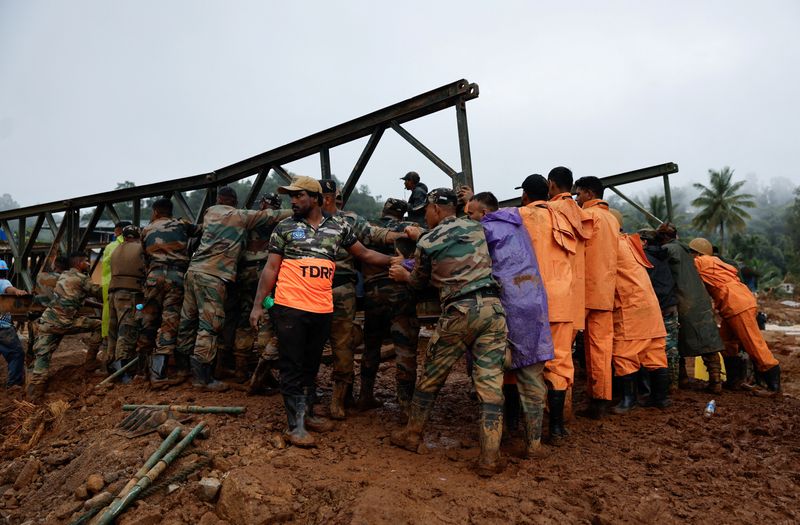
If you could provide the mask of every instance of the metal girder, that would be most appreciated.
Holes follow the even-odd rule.
[[[36,219],[36,221],[29,237],[28,241],[23,248],[21,256],[23,260],[27,259],[29,257],[33,247],[44,223],[45,219],[45,214],[39,214]]]
[[[458,102],[473,99],[478,96],[478,86],[462,79],[314,134],[209,173],[138,186],[0,212],[0,219],[8,219],[35,215],[42,212],[54,212],[97,205],[99,202],[112,203],[151,197],[177,191],[185,191],[226,184],[254,174],[266,167],[286,164],[320,152],[324,148],[331,148],[372,134],[375,128],[393,121],[399,124],[433,113],[454,105]]]
[[[14,258],[15,274],[23,279],[23,281],[28,290],[33,290],[33,280],[30,274],[26,268],[20,266],[19,263],[21,260],[21,250],[17,240],[15,239],[8,220],[4,219],[0,219],[0,227],[6,232],[8,245]]]
[[[349,198],[366,166],[375,150],[383,135],[385,128],[381,126],[375,129],[371,135],[366,145],[355,164],[347,181],[343,188],[342,192],[343,202],[346,203]]]
[[[247,199],[249,207],[253,204],[271,169],[286,183],[291,182],[291,175],[281,166],[319,153],[322,178],[331,178],[330,149],[369,136],[367,144],[353,168],[343,189],[345,202],[355,188],[386,128],[392,126],[407,140],[453,179],[455,186],[458,181],[471,181],[472,171],[466,121],[465,102],[479,96],[478,86],[461,79],[357,118],[211,172],[160,182],[126,188],[0,212],[0,221],[20,221],[19,243],[13,247],[18,252],[29,248],[24,259],[19,259],[18,266],[23,268],[36,257],[43,255],[45,261],[53,258],[59,249],[65,253],[87,245],[90,233],[104,212],[115,224],[121,221],[114,205],[118,203],[132,203],[134,224],[140,225],[142,219],[141,200],[168,195],[175,199],[177,206],[195,222],[201,222],[205,209],[216,201],[216,191],[218,187],[256,174],[256,180]],[[454,106],[456,111],[462,171],[458,173],[404,129],[401,124],[439,111]],[[54,234],[53,242],[46,253],[34,249],[36,231],[31,240],[25,240],[25,219],[35,216],[42,225],[45,220]],[[193,190],[206,191],[200,209],[194,214],[182,192]],[[80,209],[95,208],[87,232],[82,232],[79,223]],[[27,284],[44,264],[37,259],[34,274],[26,280]],[[53,213],[63,213],[61,223],[57,225]]]
[[[665,221],[657,217],[643,207],[642,206],[626,196],[615,187],[614,186],[610,186],[606,188],[612,191],[640,212],[646,216],[656,221],[661,224]]]
[[[101,203],[102,204],[98,204],[91,216],[91,217],[83,234],[78,245],[78,250],[83,250],[87,245],[92,232],[96,226],[102,215],[105,205]]]
[[[406,130],[396,121],[391,121],[391,128],[395,131],[410,144],[427,158],[435,165],[451,178],[455,176],[457,172],[410,133]]]

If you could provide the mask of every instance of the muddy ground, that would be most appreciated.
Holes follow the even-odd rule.
[[[103,476],[97,491],[117,492],[162,441],[156,433],[130,440],[112,433],[124,416],[122,403],[241,405],[248,411],[240,416],[211,415],[201,417],[212,429],[210,438],[196,442],[199,452],[182,458],[164,474],[169,476],[210,454],[210,465],[133,505],[117,523],[129,525],[302,523],[687,523],[800,523],[800,338],[786,329],[765,332],[783,367],[784,396],[771,398],[727,391],[717,397],[717,415],[705,420],[702,411],[712,396],[702,391],[700,384],[674,394],[674,406],[666,411],[639,408],[627,416],[612,416],[599,422],[579,418],[567,424],[572,436],[564,447],[547,447],[541,459],[521,460],[522,442],[518,434],[505,437],[503,450],[508,462],[505,472],[489,480],[477,478],[469,468],[477,455],[477,403],[469,397],[469,382],[462,365],[456,367],[441,395],[426,435],[425,454],[414,454],[390,446],[387,435],[399,426],[393,395],[393,362],[382,364],[378,395],[386,404],[380,409],[350,416],[331,433],[318,436],[319,448],[309,450],[287,447],[279,435],[285,423],[280,397],[248,397],[238,390],[220,394],[198,393],[186,385],[163,392],[150,392],[143,383],[120,385],[99,394],[93,387],[101,379],[79,369],[85,353],[79,338],[68,338],[54,359],[55,376],[46,402],[66,401],[70,406],[58,417],[46,408],[33,409],[16,403],[18,392],[0,392],[3,442],[0,460],[0,523],[69,523],[83,513],[84,501],[92,496],[85,483],[93,472]],[[200,477],[214,477],[223,483],[219,496],[207,502],[199,489]],[[44,422],[44,432],[30,450],[22,452],[36,426]],[[330,398],[325,369],[320,382],[325,402]],[[770,304],[774,316],[787,307]],[[575,405],[583,402],[579,384]]]

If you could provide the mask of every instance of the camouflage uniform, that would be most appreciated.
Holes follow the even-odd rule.
[[[261,350],[261,358],[269,360],[278,359],[277,346],[272,342],[274,335],[271,319],[267,318],[261,324],[257,335],[249,324],[249,316],[257,290],[259,278],[269,254],[268,245],[274,226],[260,226],[250,231],[247,243],[238,264],[236,284],[237,292],[239,315],[236,328],[234,356],[237,362],[237,370],[247,363],[253,355],[254,345]]]
[[[256,211],[242,210],[226,205],[218,204],[208,208],[205,214],[200,245],[192,258],[185,278],[184,297],[180,318],[177,351],[186,354],[193,353],[195,359],[204,365],[212,363],[216,355],[217,339],[224,326],[225,312],[226,282],[235,282],[237,264],[249,230],[274,223],[289,213],[270,210]]]
[[[141,312],[141,329],[137,345],[139,353],[145,353],[153,349],[154,355],[171,355],[175,349],[184,291],[184,275],[189,264],[188,246],[189,238],[197,235],[197,227],[185,220],[169,217],[164,217],[154,220],[142,229],[142,240],[147,268],[144,291],[143,308]]]
[[[37,322],[38,333],[34,346],[35,359],[33,372],[29,381],[33,384],[44,384],[47,380],[51,355],[58,348],[63,336],[88,332],[90,336],[88,342],[89,359],[93,359],[96,355],[101,342],[101,320],[78,316],[78,312],[87,296],[92,296],[99,299],[102,295],[102,287],[92,283],[89,276],[73,268],[61,274],[55,288],[53,301],[46,309]]]
[[[334,356],[333,372],[332,377],[336,381],[352,384],[354,364],[353,359],[353,345],[354,321],[356,310],[356,293],[355,286],[357,278],[355,260],[346,249],[339,248],[336,255],[336,266],[333,285],[333,301],[334,307],[331,331],[331,345]],[[336,217],[345,221],[350,225],[357,239],[366,245],[370,227],[366,220],[353,212],[345,211],[338,211]]]
[[[389,278],[388,269],[364,266],[363,271],[365,279],[365,349],[361,364],[362,390],[365,381],[373,381],[379,367],[381,345],[387,330],[394,346],[396,357],[396,375],[398,402],[407,406],[410,401],[416,379],[419,324],[416,313],[416,295],[407,285],[396,282]],[[372,224],[389,231],[402,232],[407,226],[419,226],[415,223],[399,220],[391,216],[387,215]],[[377,251],[390,255],[395,255],[394,247],[380,246],[369,246]]]
[[[54,292],[60,273],[55,271],[40,271],[36,279],[36,284],[34,288],[34,301],[39,304],[46,306],[50,304],[54,297]]]
[[[491,260],[483,228],[480,223],[465,218],[445,217],[437,226],[418,239],[414,268],[408,282],[414,289],[422,289],[429,283],[438,289],[442,312],[426,352],[425,363],[412,400],[408,424],[405,429],[392,435],[392,442],[405,448],[416,449],[438,393],[455,363],[469,350],[474,364],[473,381],[481,406],[480,436],[481,454],[479,464],[495,468],[503,424],[503,367],[507,342],[507,332],[505,312],[500,302],[497,284],[492,277]],[[452,190],[439,188],[429,192],[428,203],[456,205],[457,198]]]
[[[110,319],[108,337],[108,351],[107,362],[117,362],[121,365],[136,356],[136,351],[139,328],[139,320],[136,311],[136,305],[142,302],[142,288],[144,277],[144,257],[141,243],[137,240],[125,242],[114,250],[111,257],[111,278],[109,286],[109,309]]]

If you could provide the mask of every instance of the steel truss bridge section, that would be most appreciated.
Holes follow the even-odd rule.
[[[352,168],[342,190],[345,203],[354,189],[385,132],[391,129],[451,178],[454,189],[464,184],[474,186],[465,102],[479,97],[478,85],[462,79],[419,95],[214,171],[207,173],[0,212],[0,227],[6,233],[7,245],[0,244],[0,256],[10,263],[11,279],[17,286],[32,291],[38,272],[50,264],[56,255],[87,249],[91,234],[104,214],[115,222],[120,221],[116,206],[132,206],[134,225],[142,225],[142,199],[170,197],[178,211],[195,222],[200,221],[206,208],[215,202],[217,189],[232,182],[256,176],[244,205],[249,208],[256,200],[269,174],[273,173],[288,182],[291,177],[283,165],[314,155],[319,155],[321,178],[331,178],[330,149],[369,136],[367,143]],[[405,128],[403,124],[451,107],[455,109],[460,159],[460,170],[456,170]],[[202,203],[198,210],[192,210],[183,192],[203,190]],[[53,239],[44,243],[37,240],[43,230],[49,230]],[[81,215],[89,213],[89,221],[83,229],[80,225]]]

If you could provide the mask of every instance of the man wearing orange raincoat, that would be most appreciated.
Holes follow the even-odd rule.
[[[768,389],[776,392],[780,391],[780,378],[781,372],[779,364],[765,342],[758,327],[756,317],[757,302],[753,294],[739,278],[737,269],[712,255],[713,249],[709,240],[697,238],[689,243],[689,248],[693,251],[695,266],[713,301],[715,309],[722,319],[720,333],[724,346],[723,356],[729,359],[737,355],[740,342],[753,361],[757,369],[762,375]]]
[[[567,388],[572,384],[574,372],[571,353],[574,329],[576,322],[574,299],[574,289],[576,278],[574,271],[579,238],[568,218],[548,202],[548,184],[542,175],[535,174],[527,177],[520,188],[523,189],[522,204],[519,212],[532,243],[547,296],[550,328],[553,342],[555,357],[545,365],[545,379],[549,384],[548,397],[550,444],[559,444],[568,434],[564,426],[564,407]],[[587,219],[584,226],[589,229],[591,224]]]
[[[616,285],[619,223],[609,211],[608,204],[602,200],[604,189],[602,182],[596,177],[589,176],[578,179],[575,183],[578,204],[593,220],[592,236],[585,244],[585,281],[586,315],[584,331],[587,375],[587,392],[590,398],[588,410],[581,414],[596,419],[602,418],[612,398],[612,354],[614,331],[613,315]]]
[[[613,319],[614,327],[612,359],[615,373],[620,381],[623,395],[621,402],[612,409],[613,413],[624,414],[637,406],[636,374],[643,366],[650,374],[652,392],[648,405],[665,408],[671,405],[668,395],[670,379],[666,354],[666,331],[659,303],[647,271],[652,265],[647,258],[638,235],[630,235],[620,232],[618,238],[617,271]],[[614,215],[622,227],[622,217],[618,210],[610,210]]]

